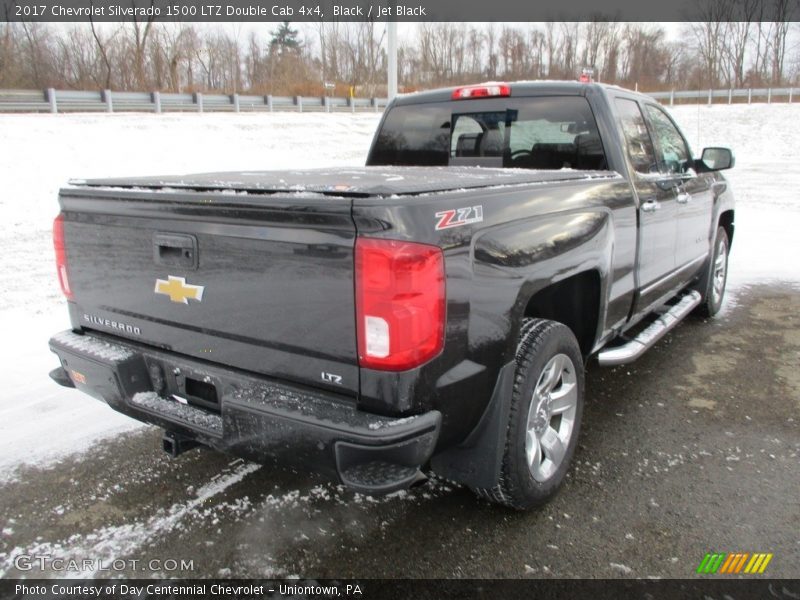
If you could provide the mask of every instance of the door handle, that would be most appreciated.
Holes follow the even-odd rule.
[[[662,205],[658,201],[654,200],[648,200],[641,204],[641,208],[642,212],[654,212],[660,209]]]
[[[687,204],[692,198],[691,194],[686,192],[682,192],[677,195],[677,202],[681,204]]]

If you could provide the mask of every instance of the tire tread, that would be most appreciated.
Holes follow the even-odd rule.
[[[512,427],[518,413],[528,409],[527,404],[518,401],[531,363],[546,340],[546,335],[550,330],[564,326],[557,322],[549,320],[533,318],[525,318],[520,329],[519,341],[515,354],[516,367],[512,395],[512,400],[506,430],[505,442],[502,465],[498,482],[493,488],[477,488],[473,490],[479,497],[491,502],[520,510],[529,508],[530,504],[515,484],[514,478],[510,476],[511,468],[511,445],[513,437]]]
[[[721,235],[725,236],[728,246],[728,252],[730,252],[730,242],[728,238],[727,231],[720,225],[718,228],[713,241],[712,252],[706,272],[703,277],[700,291],[703,296],[703,300],[695,309],[695,314],[704,318],[711,318],[718,312],[724,299],[724,289],[723,295],[720,301],[720,306],[714,306],[712,290],[713,282],[713,272],[718,240]]]

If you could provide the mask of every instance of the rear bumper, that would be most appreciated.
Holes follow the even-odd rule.
[[[59,358],[62,366],[50,374],[57,383],[74,387],[107,403],[117,411],[215,449],[261,462],[272,459],[291,464],[298,464],[333,475],[350,488],[369,493],[384,493],[407,487],[419,479],[421,467],[428,463],[439,435],[441,415],[437,410],[405,418],[389,418],[360,411],[352,398],[257,377],[228,368],[207,364],[146,346],[105,336],[66,331],[50,339],[50,348]],[[186,381],[201,382],[215,393],[217,409],[213,411],[176,401],[173,394],[185,396]]]

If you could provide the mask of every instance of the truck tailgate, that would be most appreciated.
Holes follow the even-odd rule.
[[[131,187],[77,187],[60,191],[70,285],[74,294],[72,308],[73,325],[136,340],[197,358],[275,377],[358,394],[358,380],[353,271],[354,227],[349,197],[311,193],[246,194],[228,190],[203,191]]]

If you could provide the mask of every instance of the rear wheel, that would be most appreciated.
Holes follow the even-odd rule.
[[[727,232],[723,227],[719,227],[716,234],[712,256],[704,276],[701,280],[700,290],[703,295],[703,302],[695,309],[700,316],[711,317],[718,313],[722,305],[727,281],[728,265],[729,243]]]
[[[563,324],[543,319],[524,319],[516,355],[516,371],[500,479],[494,488],[476,490],[478,495],[491,501],[519,509],[525,509],[545,503],[555,494],[563,481],[576,446],[583,408],[584,377],[582,357],[579,346],[571,330]]]

